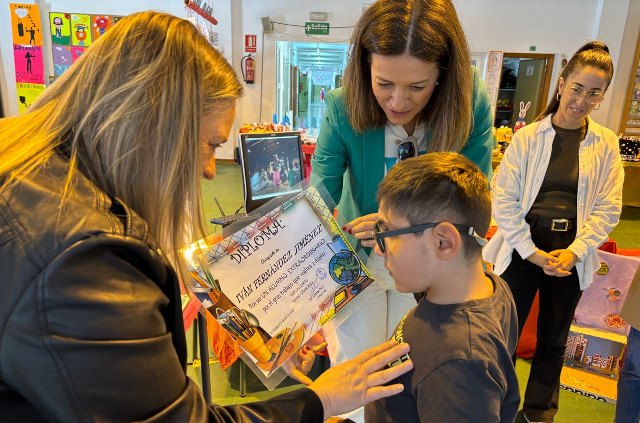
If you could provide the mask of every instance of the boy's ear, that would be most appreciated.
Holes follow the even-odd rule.
[[[444,222],[432,229],[437,244],[436,249],[436,254],[439,259],[446,261],[455,259],[459,254],[462,248],[462,241],[461,236],[457,229],[449,222]]]

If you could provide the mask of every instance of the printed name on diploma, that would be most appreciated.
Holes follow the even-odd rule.
[[[243,286],[241,290],[235,295],[237,302],[242,302],[250,296],[289,262],[294,257],[313,241],[313,239],[322,233],[322,224],[318,224],[299,241],[295,245],[293,255],[289,249],[283,254],[251,283]],[[230,259],[239,265],[244,258],[248,257],[255,252],[267,241],[278,234],[279,230],[286,227],[278,220],[274,219],[274,223],[264,229],[257,235],[253,239],[239,247],[236,252],[230,255]],[[276,289],[280,282],[287,278],[287,273],[292,274],[296,268],[304,262],[320,245],[316,245],[312,250],[301,257],[284,273],[278,277],[278,279],[269,284],[268,291],[263,292],[262,297],[266,297],[268,293]],[[273,256],[272,252],[269,257]]]
[[[322,232],[322,224],[318,224],[315,228],[303,237],[295,246],[295,253],[296,255],[306,246],[318,235]]]

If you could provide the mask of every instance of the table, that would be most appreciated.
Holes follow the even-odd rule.
[[[640,162],[633,162],[623,161],[625,177],[623,188],[622,203],[627,206],[640,207]]]
[[[201,312],[199,314],[200,304],[193,294],[181,294],[184,329],[186,333],[197,317],[197,324],[198,342],[201,365],[202,390],[204,398],[207,404],[211,404],[211,388],[209,364],[209,353],[208,344],[207,323],[206,318]]]
[[[201,366],[202,387],[203,395],[208,405],[211,403],[211,387],[209,367],[209,343],[212,342],[212,348],[218,359],[223,370],[237,360],[241,353],[240,348],[234,343],[230,341],[230,337],[218,323],[213,316],[207,314],[193,293],[183,291],[183,284],[180,285],[181,293],[182,310],[185,333],[196,321],[197,341],[198,346],[194,345],[194,353],[197,347],[199,350]],[[221,241],[223,239],[222,235],[216,233],[207,237],[207,242],[211,245]],[[241,388],[241,396],[244,396],[244,388]],[[241,380],[241,386],[244,381],[243,377]]]
[[[188,331],[197,315],[200,308],[200,305],[196,298],[191,294],[182,294],[182,309],[184,328],[185,332]]]

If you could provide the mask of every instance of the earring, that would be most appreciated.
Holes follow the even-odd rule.
[[[599,110],[600,108],[600,103],[598,103],[597,106],[594,107],[593,110]]]
[[[555,98],[556,96],[556,100],[559,101],[560,101],[560,92],[557,92]]]
[[[439,81],[436,81],[435,85],[438,86],[439,85]]]

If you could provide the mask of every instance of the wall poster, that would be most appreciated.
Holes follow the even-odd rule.
[[[118,21],[122,17],[109,15],[99,15],[77,14],[65,12],[51,12],[49,15],[49,22],[53,57],[54,73],[54,77],[58,77],[68,69],[75,61],[79,59],[88,47],[100,37]]]
[[[45,88],[45,82],[42,40],[42,28],[38,6],[34,4],[25,4],[9,3],[13,40],[14,63],[17,99],[19,111],[23,113],[26,109]]]

